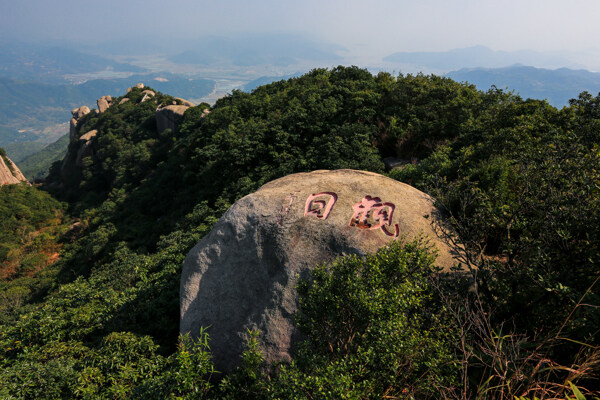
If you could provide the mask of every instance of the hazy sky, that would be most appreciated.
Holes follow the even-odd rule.
[[[100,0],[96,1],[46,0],[0,0],[0,39],[12,39],[17,37],[30,41],[54,39],[78,42],[96,43],[122,36],[166,37],[174,39],[200,37],[207,34],[220,35],[236,32],[292,32],[312,35],[314,38],[339,44],[347,48],[351,54],[380,58],[396,51],[434,51],[471,46],[478,44],[497,50],[529,49],[542,51],[587,50],[598,48],[597,42],[600,35],[600,0],[459,0],[363,1],[349,0],[210,0]]]

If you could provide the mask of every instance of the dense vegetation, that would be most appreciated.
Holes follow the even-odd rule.
[[[600,308],[598,288],[600,253],[600,98],[584,93],[561,111],[540,100],[527,100],[493,88],[487,92],[439,76],[373,74],[361,69],[341,67],[331,70],[314,70],[303,76],[257,88],[251,93],[236,92],[218,101],[207,117],[201,117],[204,106],[188,109],[177,132],[156,133],[154,108],[172,98],[159,92],[153,101],[137,104],[139,89],[127,95],[133,100],[111,108],[101,115],[89,114],[80,123],[82,130],[99,129],[94,141],[96,156],[83,158],[83,167],[62,171],[58,163],[52,167],[47,190],[69,203],[69,213],[80,220],[83,231],[65,241],[52,281],[31,277],[42,296],[26,297],[22,304],[2,311],[0,393],[7,398],[332,398],[469,398],[560,397],[598,389]],[[435,259],[421,243],[397,243],[366,259],[346,258],[314,270],[311,280],[300,284],[301,307],[297,322],[306,338],[291,365],[264,367],[256,346],[261,336],[253,333],[239,370],[224,377],[210,365],[210,328],[196,342],[178,335],[179,269],[188,250],[206,233],[229,205],[268,181],[295,172],[323,169],[352,168],[384,172],[383,157],[401,158],[405,163],[388,174],[434,195],[448,214],[457,234],[446,232],[462,251],[463,262],[473,270],[472,283],[431,277]],[[73,164],[77,145],[71,142],[68,155]],[[348,337],[348,320],[355,329]],[[12,290],[10,281],[1,290]]]
[[[64,212],[66,207],[44,192],[23,184],[0,186],[0,322],[7,323],[10,319],[12,310],[35,296],[40,296],[39,289],[52,283],[53,279],[52,274],[45,268],[57,260],[62,246],[59,239],[63,236],[67,228]]]

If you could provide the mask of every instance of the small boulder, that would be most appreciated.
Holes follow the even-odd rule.
[[[175,132],[177,127],[178,122],[181,120],[185,112],[189,107],[182,105],[168,105],[166,106],[161,106],[157,107],[155,115],[156,115],[157,130],[160,134],[167,129],[171,129],[172,132]]]
[[[90,140],[97,135],[98,131],[95,129],[84,134],[79,138],[81,142],[82,141],[88,141]]]
[[[314,266],[330,262],[341,255],[373,253],[389,242],[405,237],[409,239],[421,235],[437,248],[438,256],[436,264],[446,270],[458,263],[451,248],[438,234],[437,228],[443,221],[430,196],[408,185],[375,173],[351,170],[321,171],[289,175],[266,184],[257,191],[239,200],[224,214],[211,231],[188,254],[183,266],[180,290],[180,333],[197,337],[202,327],[209,327],[210,343],[216,369],[226,372],[238,365],[245,345],[247,330],[260,330],[261,350],[267,362],[288,361],[298,334],[293,321],[298,306],[296,284],[299,276],[306,277]]]
[[[126,91],[126,93],[130,93],[133,89],[142,89],[146,86],[142,83],[139,83],[132,87],[129,87]]]
[[[127,102],[131,100],[130,99],[125,97],[126,98],[122,98],[119,103],[120,104],[118,105],[123,104]]]

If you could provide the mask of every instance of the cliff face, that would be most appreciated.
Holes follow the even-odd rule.
[[[0,185],[13,184],[19,183],[27,180],[21,172],[14,162],[4,155],[0,154]]]

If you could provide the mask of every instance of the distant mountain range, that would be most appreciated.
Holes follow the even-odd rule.
[[[597,95],[600,90],[600,73],[596,73],[585,70],[576,70],[564,68],[554,70],[515,65],[502,68],[465,68],[451,72],[445,75],[457,81],[467,81],[475,85],[481,90],[487,90],[493,85],[499,88],[513,90],[525,98],[547,99],[554,106],[561,107],[568,104],[569,99],[577,98],[578,94],[584,91]]]
[[[483,46],[470,47],[439,52],[396,52],[382,59],[386,62],[416,70],[428,69],[432,70],[447,71],[465,68],[496,68],[519,64],[550,68],[567,67],[577,67],[577,64],[562,54],[537,52],[528,50],[510,51],[496,51]]]
[[[107,69],[120,72],[140,73],[147,70],[129,64],[116,62],[107,58],[95,55],[82,53],[75,50],[66,48],[37,46],[20,43],[0,43],[0,76],[15,79],[56,83],[65,80],[65,75],[101,71]]]

